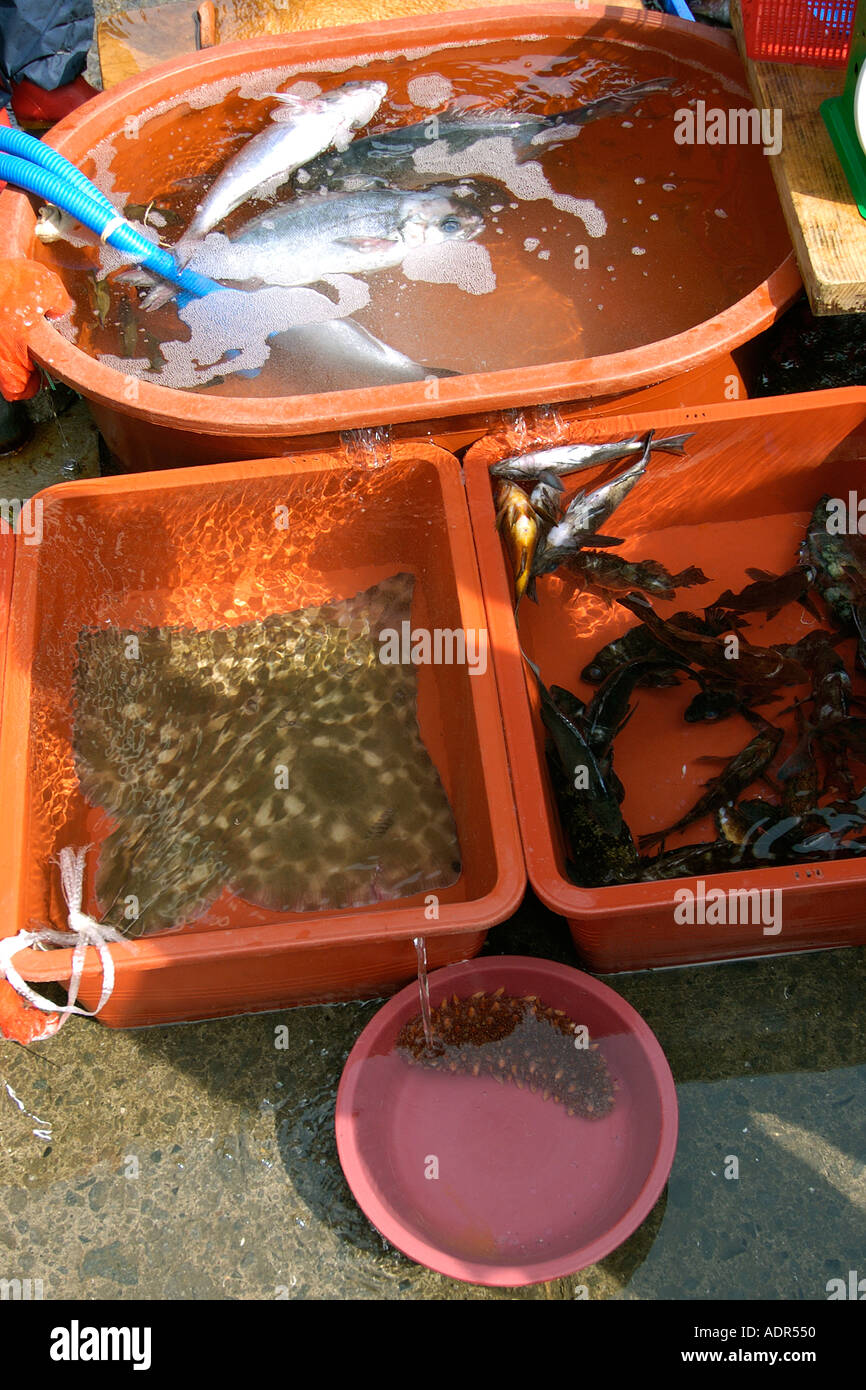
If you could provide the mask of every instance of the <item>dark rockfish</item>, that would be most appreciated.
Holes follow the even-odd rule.
[[[582,550],[568,557],[567,564],[570,571],[576,573],[583,588],[605,598],[612,599],[620,594],[647,593],[662,599],[674,599],[678,590],[709,582],[700,569],[692,566],[673,576],[662,564],[653,560],[628,562],[618,556],[590,550]]]
[[[689,704],[684,713],[684,720],[689,723],[706,722],[719,722],[742,708],[743,701],[740,691],[735,687],[715,687],[708,682],[701,681],[700,673],[695,673],[695,677],[701,682],[702,688]]]
[[[450,109],[409,125],[401,126],[355,140],[338,154],[325,154],[304,166],[302,181],[295,176],[296,184],[336,189],[359,179],[376,179],[394,182],[415,171],[414,154],[441,142],[444,156],[456,155],[480,141],[496,138],[509,138],[519,161],[537,159],[546,147],[558,145],[577,135],[581,127],[599,118],[627,112],[645,97],[669,88],[672,78],[661,78],[633,86],[568,111],[547,115],[486,108]]]
[[[784,731],[767,724],[750,742],[730,760],[718,777],[712,778],[705,784],[706,790],[693,807],[673,825],[665,830],[642,836],[639,842],[641,851],[651,848],[665,839],[715,811],[718,807],[736,801],[740,794],[763,774],[769,766],[783,739]]]
[[[598,757],[605,753],[616,735],[627,721],[631,713],[629,702],[633,691],[643,676],[649,671],[671,670],[667,661],[638,659],[624,663],[613,670],[603,681],[583,715],[583,725],[588,743]]]
[[[640,881],[665,880],[724,872],[736,867],[741,863],[744,851],[741,847],[727,840],[719,840],[688,845],[653,856],[642,855],[640,861]]]
[[[821,594],[844,631],[855,632],[858,637],[858,664],[866,671],[866,538],[836,533],[828,529],[830,496],[826,495],[817,504],[799,553],[799,562]]]
[[[816,806],[820,795],[820,775],[812,749],[815,733],[805,720],[802,709],[798,704],[796,711],[798,730],[798,740],[792,752],[778,769],[776,775],[783,788],[782,806],[789,816],[803,817]]]
[[[751,685],[771,689],[778,685],[806,683],[808,674],[799,663],[773,650],[741,644],[736,662],[725,655],[725,640],[720,636],[708,636],[688,630],[674,621],[661,619],[647,600],[637,593],[617,599],[621,605],[642,619],[651,632],[660,642],[685,660],[696,663],[708,670],[719,674],[724,681],[736,680]]]
[[[820,615],[807,593],[809,579],[802,567],[796,567],[780,576],[755,568],[747,568],[746,572],[754,582],[736,595],[729,589],[716,600],[716,607],[735,613],[764,612],[768,621],[791,602],[798,601],[817,619]]]
[[[616,837],[621,833],[623,823],[617,798],[612,792],[584,735],[578,726],[565,715],[542,682],[538,680],[542,719],[552,739],[564,775],[592,819],[605,834]],[[574,789],[574,779],[579,769],[585,769],[587,784],[586,789]]]
[[[623,663],[641,658],[650,658],[662,662],[671,650],[656,638],[642,622],[600,649],[581,672],[581,679],[591,684],[598,684]],[[655,672],[650,665],[636,683],[638,687],[664,688],[679,684],[678,661],[672,660],[666,671],[661,664]],[[718,630],[711,623],[688,611],[673,614],[671,621],[681,628],[708,635],[716,635]]]

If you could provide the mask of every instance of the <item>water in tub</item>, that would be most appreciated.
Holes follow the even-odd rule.
[[[700,101],[724,111],[748,105],[744,92],[696,64],[610,40],[527,39],[378,57],[345,71],[271,69],[187,92],[146,111],[95,149],[90,170],[115,203],[166,245],[182,244],[182,260],[238,291],[184,302],[130,283],[128,262],[84,233],[41,252],[62,268],[77,305],[61,330],[112,367],[158,384],[232,395],[279,395],[541,364],[618,352],[683,332],[729,307],[771,273],[778,259],[778,228],[752,229],[754,184],[768,174],[761,145],[682,143],[683,115]],[[309,98],[356,80],[385,82],[388,92],[372,119],[351,140],[273,178],[200,239],[187,236],[198,207],[233,157],[292,111],[272,93]]]
[[[359,466],[174,493],[151,504],[145,495],[106,513],[86,507],[57,528],[51,567],[75,565],[80,584],[56,586],[43,620],[33,679],[33,847],[45,892],[55,884],[58,847],[87,844],[88,910],[131,936],[187,926],[254,925],[288,913],[330,913],[426,900],[426,895],[458,888],[463,861],[455,814],[466,763],[466,705],[481,664],[470,634],[462,647],[456,588],[450,587],[447,527],[432,468],[414,463],[384,463],[388,451],[371,450],[375,466]],[[42,919],[51,903],[33,900],[33,911]]]

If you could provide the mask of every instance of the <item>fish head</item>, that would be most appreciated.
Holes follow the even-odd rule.
[[[339,90],[340,105],[344,113],[347,126],[351,129],[357,129],[367,124],[373,117],[387,94],[387,84],[382,81],[358,81],[344,84]]]
[[[474,206],[451,187],[444,186],[438,189],[410,194],[405,198],[401,228],[406,245],[434,244],[457,240],[469,240],[478,236],[485,227],[484,219]]]

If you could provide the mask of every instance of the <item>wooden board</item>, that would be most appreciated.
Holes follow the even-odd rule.
[[[817,316],[866,311],[866,221],[860,216],[819,109],[823,99],[840,94],[845,83],[845,70],[752,61],[746,56],[739,0],[732,0],[731,10],[733,27],[744,61],[756,106],[782,112],[782,142],[780,154],[768,157],[812,309]]]
[[[224,42],[265,35],[453,10],[500,6],[508,0],[288,0],[219,0],[214,4],[216,42]],[[97,43],[104,88],[109,88],[147,68],[196,48],[195,14],[200,0],[182,0],[145,9],[132,8],[111,16],[97,25]],[[622,7],[643,9],[641,0],[618,0]]]

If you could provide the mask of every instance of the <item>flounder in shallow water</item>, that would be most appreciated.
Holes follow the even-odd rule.
[[[170,627],[130,631],[83,629],[78,641],[74,751],[82,792],[118,822],[100,850],[96,892],[105,920],[138,935],[182,924],[202,912],[225,888],[258,907],[289,912],[349,908],[443,888],[460,875],[460,852],[448,799],[418,732],[415,668],[380,661],[380,633],[410,619],[414,576],[400,573],[352,598],[212,631]],[[126,921],[125,904],[138,904],[134,923]]]

